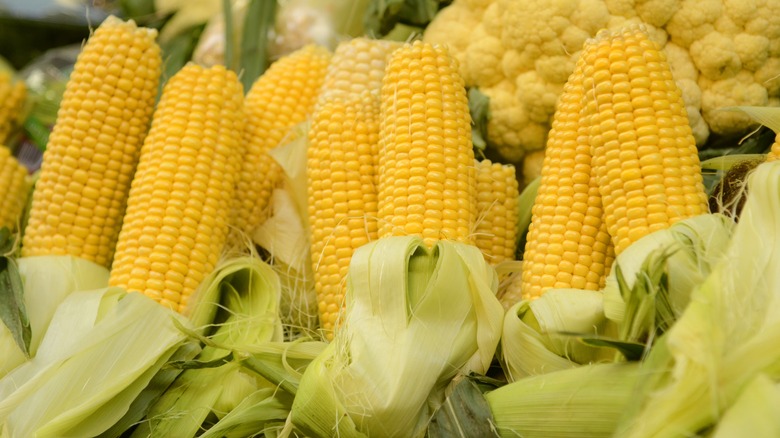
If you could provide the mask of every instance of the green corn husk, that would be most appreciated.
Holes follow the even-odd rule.
[[[739,221],[721,259],[702,283],[692,292],[689,305],[671,329],[656,343],[643,365],[651,373],[641,386],[641,392],[626,408],[626,414],[618,430],[621,437],[666,437],[691,436],[715,424],[738,398],[740,394],[758,375],[763,374],[775,381],[780,380],[780,292],[780,277],[777,268],[780,264],[780,161],[760,164],[748,178],[749,193]]]
[[[290,415],[292,425],[307,436],[363,437],[368,436],[401,437],[418,437],[423,435],[429,418],[444,399],[444,389],[457,374],[473,371],[484,374],[492,360],[499,338],[503,308],[495,296],[498,282],[496,271],[487,264],[476,247],[452,241],[439,241],[433,249],[427,249],[419,237],[405,236],[383,238],[360,247],[353,256],[347,280],[345,320],[324,352],[311,363],[303,374]]]
[[[30,346],[30,357],[35,355],[58,305],[69,295],[75,291],[96,289],[108,286],[108,269],[89,261],[69,256],[37,256],[15,259],[23,283],[24,303],[31,330]],[[14,341],[13,335],[5,325],[0,322],[0,378],[27,360],[23,352]]]
[[[490,406],[497,432],[501,437],[548,438],[581,437],[597,438],[613,436],[625,405],[634,395],[635,386],[644,373],[636,362],[609,364],[594,364],[523,378],[489,392],[485,396]]]
[[[501,364],[509,381],[515,381],[525,377],[566,369],[593,362],[610,361],[614,355],[611,350],[591,346],[581,342],[574,334],[585,336],[611,336],[616,328],[605,318],[603,310],[603,297],[602,292],[572,289],[551,289],[534,301],[522,301],[513,306],[505,315],[500,350]]]
[[[159,436],[195,436],[210,416],[223,417],[262,387],[270,387],[270,384],[243,369],[234,352],[256,344],[273,341],[281,341],[282,331],[279,310],[280,283],[278,278],[269,265],[255,257],[241,257],[228,260],[222,264],[203,282],[204,286],[195,295],[190,320],[207,338],[208,343],[193,363],[183,364],[186,368],[151,407],[146,417],[133,432],[132,437]]]
[[[104,288],[98,290],[73,292],[58,306],[35,357],[15,369],[0,381],[0,428],[4,437],[72,437],[95,436],[107,430],[123,416],[130,406],[168,359],[186,341],[186,335],[177,328],[186,322],[182,317],[145,296],[137,293],[128,293],[119,288]]]
[[[682,313],[689,302],[690,292],[703,281],[711,271],[714,264],[722,258],[733,231],[734,223],[732,219],[720,214],[702,214],[678,222],[665,229],[647,235],[625,249],[616,259],[614,265],[619,269],[613,269],[607,278],[604,290],[604,311],[608,319],[622,324],[626,308],[626,302],[620,288],[618,272],[622,274],[626,289],[631,289],[639,277],[647,274],[643,270],[650,255],[665,257],[666,261],[663,265],[667,271],[669,289],[668,294],[670,306],[676,318]]]
[[[711,438],[726,438],[742,436],[754,438],[771,438],[780,436],[780,418],[777,414],[777,409],[780,404],[780,385],[764,374],[759,374],[755,379],[745,386],[740,395],[724,414],[716,426]]]

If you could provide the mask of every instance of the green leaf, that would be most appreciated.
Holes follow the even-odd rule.
[[[245,21],[241,45],[240,63],[241,67],[241,78],[245,92],[249,91],[257,78],[263,74],[268,66],[268,35],[275,23],[277,1],[269,0],[250,0],[246,13]]]
[[[206,25],[199,25],[180,33],[164,43],[161,43],[164,63],[163,68],[163,75],[160,82],[160,86],[161,90],[170,78],[178,72],[186,63],[190,61],[198,40]],[[158,100],[161,95],[163,93],[158,93]]]
[[[9,228],[5,227],[0,227],[0,254],[9,254],[13,249],[14,242],[12,238],[12,233]]]
[[[191,369],[216,368],[226,364],[232,361],[234,356],[231,351],[227,354],[214,360],[203,361],[197,360],[180,360],[172,361],[166,364],[166,368],[170,368],[182,370]]]
[[[532,208],[536,198],[541,181],[541,177],[537,177],[526,186],[520,194],[518,200],[518,212],[517,235],[518,242],[517,245],[517,252],[516,259],[521,261],[525,246],[527,232],[531,222],[532,216]]]
[[[224,39],[225,43],[224,54],[224,63],[227,68],[234,69],[234,41],[233,37],[234,33],[233,24],[233,16],[231,0],[222,0],[223,10],[223,14],[225,22],[225,31]]]
[[[480,150],[484,150],[487,146],[486,137],[487,139],[487,127],[489,116],[489,97],[476,88],[471,88],[468,92],[468,104],[473,126],[472,127],[472,138],[473,146]]]
[[[643,343],[621,341],[610,338],[589,336],[587,337],[581,337],[580,340],[587,345],[598,347],[612,348],[618,351],[629,361],[638,361],[643,357],[646,347]]]
[[[488,403],[476,383],[468,378],[464,378],[455,385],[452,393],[447,397],[442,405],[435,413],[429,424],[427,434],[429,438],[434,438],[494,436],[492,414]]]
[[[4,256],[0,258],[0,317],[13,336],[14,340],[26,357],[30,357],[31,329],[25,306],[23,297],[24,293],[22,281],[14,258]]]
[[[451,1],[433,0],[372,0],[366,9],[364,20],[364,27],[367,35],[379,38],[388,34],[399,24],[425,28],[435,16],[441,8],[447,5]]]
[[[109,429],[99,435],[97,438],[118,438],[144,418],[150,407],[166,390],[180,374],[183,370],[170,367],[163,366],[155,375],[149,383],[133,401],[128,409],[126,414]],[[194,342],[187,342],[180,346],[170,358],[171,361],[184,361],[194,358],[201,350],[198,344]]]

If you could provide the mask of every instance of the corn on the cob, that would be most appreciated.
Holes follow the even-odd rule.
[[[583,114],[591,128],[589,135],[593,160],[593,167],[605,211],[605,220],[617,254],[644,235],[667,227],[678,220],[708,212],[708,206],[695,140],[692,134],[681,92],[674,80],[665,56],[655,42],[651,41],[643,28],[631,26],[619,31],[600,33],[584,47],[583,56],[587,65],[583,85],[586,93]]]
[[[265,219],[272,191],[281,181],[281,169],[268,152],[282,142],[296,124],[303,122],[313,109],[331,57],[326,49],[316,46],[307,46],[273,63],[270,67],[253,85],[245,99],[246,116],[247,120],[243,140],[246,149],[244,153],[232,209],[232,224],[239,232],[250,235]]]
[[[332,99],[319,104],[314,114],[310,134],[307,166],[312,258],[316,290],[318,295],[320,326],[327,338],[331,336],[343,305],[346,288],[345,280],[352,255],[357,248],[377,238],[377,191],[374,182],[374,158],[379,135],[378,102],[366,92],[362,99],[348,100]]]
[[[525,298],[537,297],[548,288],[574,288],[596,290],[604,284],[606,274],[614,257],[612,244],[604,222],[600,195],[591,171],[591,154],[588,142],[588,127],[583,124],[580,117],[584,92],[582,80],[585,66],[584,59],[580,58],[561,95],[548,138],[541,174],[541,182],[532,210],[532,221],[529,227],[523,259],[522,292]]]
[[[458,73],[457,62],[445,48],[417,41],[395,51],[389,59],[381,91],[381,117],[378,180],[380,237],[404,235],[418,235],[430,246],[440,239],[448,239],[472,243],[476,214],[476,175],[471,137],[471,122],[463,80]]]
[[[780,134],[776,134],[776,138],[774,143],[773,143],[769,152],[766,157],[766,161],[772,161],[780,159]]]
[[[14,81],[11,75],[5,72],[0,72],[0,144],[6,144],[12,131],[17,123],[21,121],[20,115],[25,103],[27,92],[26,84],[22,81]]]
[[[495,265],[504,261],[513,259],[516,251],[516,237],[517,231],[519,186],[514,166],[509,164],[494,163],[487,159],[476,163],[477,205],[478,215],[475,230],[475,243],[490,264]]]
[[[0,227],[15,229],[20,225],[18,222],[23,211],[29,193],[28,170],[16,160],[11,154],[9,149],[0,145],[0,195]]]
[[[155,41],[157,30],[137,27],[133,21],[126,22],[110,16],[98,27],[82,49],[66,87],[55,124],[44,154],[40,176],[34,192],[29,222],[24,235],[22,255],[29,256],[54,254],[81,257],[109,267],[125,208],[128,192],[142,142],[147,132],[157,92],[161,63],[160,50]]]
[[[361,95],[366,91],[378,93],[381,88],[388,56],[403,45],[399,42],[359,37],[340,43],[334,52],[319,98],[320,102],[334,98],[353,98]]]
[[[129,291],[138,291],[177,311],[185,313],[189,298],[202,281],[215,267],[226,240],[231,202],[234,198],[235,180],[240,164],[242,134],[244,126],[243,91],[236,74],[220,65],[208,69],[189,63],[167,82],[154,116],[150,132],[143,145],[137,171],[131,187],[125,219],[119,238],[109,281],[110,285],[123,287]]]

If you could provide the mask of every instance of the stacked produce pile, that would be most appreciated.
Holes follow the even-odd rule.
[[[561,62],[561,86],[553,98],[540,176],[526,185],[512,163],[484,157],[505,147],[480,136],[474,80],[499,64],[477,68],[459,41],[436,43],[437,23],[473,8],[500,28],[519,16],[534,19],[530,11],[508,10],[508,2],[456,2],[437,16],[425,38],[407,42],[361,37],[347,38],[332,47],[307,43],[280,57],[250,83],[228,63],[209,65],[190,61],[168,77],[157,30],[112,16],[96,28],[81,50],[69,77],[38,173],[27,175],[15,149],[0,147],[0,152],[0,278],[0,437],[393,437],[502,436],[551,437],[778,436],[780,425],[772,409],[780,403],[780,283],[774,270],[780,257],[780,139],[760,153],[700,161],[696,121],[658,28],[632,18],[595,24],[571,40],[574,63]],[[0,91],[14,108],[0,112],[0,128],[9,144],[24,117],[24,82],[0,76]],[[767,105],[718,109],[745,118],[780,132],[780,113]]]

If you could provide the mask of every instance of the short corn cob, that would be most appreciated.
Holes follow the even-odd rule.
[[[16,124],[21,121],[20,113],[21,115],[26,100],[27,90],[25,83],[22,80],[14,81],[10,74],[4,72],[0,72],[0,144],[7,144],[10,135]]]
[[[345,279],[352,255],[355,249],[377,238],[377,191],[374,182],[375,165],[374,160],[379,135],[378,102],[367,93],[363,93],[363,98],[350,100],[332,99],[319,104],[314,114],[310,134],[307,165],[310,225],[312,246],[312,257],[319,308],[320,326],[327,337],[331,337],[341,310],[346,288]]]
[[[399,42],[383,40],[376,40],[360,37],[340,43],[334,52],[319,98],[322,101],[337,97],[345,98],[353,98],[362,94],[367,91],[379,93],[384,75],[388,56],[403,45]]]
[[[612,244],[604,222],[601,198],[591,171],[591,152],[587,141],[588,127],[581,123],[580,115],[584,91],[582,82],[584,62],[581,57],[561,94],[548,138],[541,173],[541,181],[532,210],[532,221],[529,227],[523,259],[522,292],[525,298],[539,297],[543,291],[550,288],[573,288],[597,290],[602,286],[614,256]]]
[[[650,40],[645,30],[636,25],[613,32],[603,31],[585,45],[583,55],[588,66],[582,83],[586,92],[583,117],[590,118],[590,140],[594,171],[605,211],[604,217],[617,254],[644,235],[667,227],[678,220],[708,212],[707,196],[704,189],[697,149],[679,87],[674,82],[670,68],[658,45]]]
[[[476,214],[476,173],[471,138],[471,122],[463,80],[457,72],[457,62],[445,48],[416,41],[395,51],[389,59],[381,91],[381,116],[378,179],[380,237],[399,235],[416,235],[422,237],[426,245],[432,245],[440,238],[472,243]]]
[[[475,243],[490,264],[495,265],[503,261],[514,259],[517,245],[516,233],[518,218],[518,198],[519,194],[518,183],[514,165],[494,163],[487,159],[476,163],[477,205],[478,216],[475,231]]]
[[[266,218],[272,191],[282,180],[281,169],[268,152],[282,143],[295,125],[304,121],[310,114],[314,106],[331,57],[330,53],[322,47],[307,46],[273,63],[267,71],[254,83],[245,100],[247,120],[243,141],[246,149],[244,153],[232,209],[232,223],[240,232],[250,235]]]
[[[240,163],[242,135],[244,126],[243,89],[236,75],[222,66],[206,69],[194,64],[187,64],[167,82],[154,116],[151,129],[142,149],[137,172],[132,184],[125,218],[119,238],[109,281],[112,286],[120,286],[130,291],[139,291],[172,309],[185,313],[189,299],[200,283],[216,266],[227,237],[230,201],[234,198],[235,180]]]
[[[8,148],[0,146],[0,195],[0,228],[6,227],[12,230],[18,228],[20,219],[29,193],[30,186],[28,180],[28,174],[27,169],[14,158]]]
[[[774,143],[773,143],[769,152],[766,157],[766,161],[772,161],[780,159],[780,134],[776,134],[776,138]]]
[[[108,267],[111,262],[140,148],[148,129],[158,88],[161,64],[160,50],[155,41],[157,30],[137,27],[133,21],[126,22],[110,16],[95,31],[81,51],[66,87],[55,124],[45,151],[39,179],[34,192],[29,222],[24,235],[22,255],[29,256],[55,254],[80,257]]]

